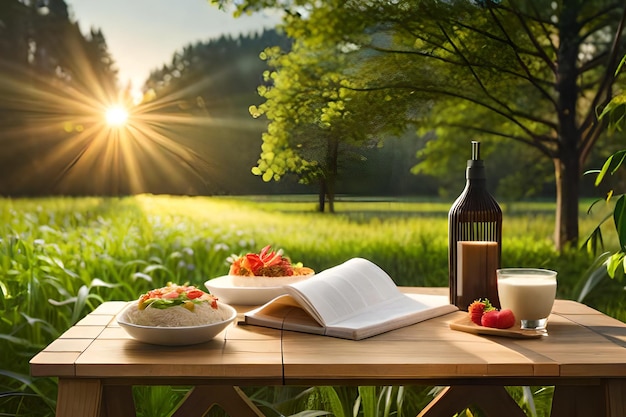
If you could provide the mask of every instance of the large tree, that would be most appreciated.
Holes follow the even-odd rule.
[[[436,136],[420,154],[424,169],[432,170],[440,154],[459,150],[459,142],[468,143],[470,138],[528,146],[552,162],[555,176],[557,209],[556,214],[555,242],[558,249],[577,241],[579,186],[583,166],[603,130],[596,114],[614,95],[615,71],[624,49],[623,33],[626,9],[623,0],[507,0],[499,1],[481,0],[422,1],[358,0],[334,1],[247,0],[238,4],[238,14],[275,6],[288,11],[285,27],[289,35],[306,37],[310,45],[328,40],[344,46],[343,50],[355,60],[352,76],[344,80],[343,86],[364,94],[384,90],[391,98],[383,112],[406,115],[406,123],[419,123],[422,129],[436,132]],[[424,103],[430,103],[429,112],[411,111]],[[211,0],[222,5],[229,4],[230,0]]]
[[[363,158],[359,150],[364,147],[374,147],[380,140],[379,134],[382,127],[388,133],[394,126],[398,132],[404,121],[403,117],[385,117],[384,121],[378,120],[386,103],[386,93],[382,91],[361,94],[343,86],[342,82],[347,76],[346,54],[342,52],[343,45],[323,40],[309,44],[306,37],[295,41],[293,47],[289,52],[276,48],[268,48],[262,55],[266,57],[272,70],[265,73],[266,84],[259,88],[260,95],[267,100],[261,105],[251,107],[251,113],[256,117],[265,114],[270,121],[267,130],[263,135],[262,151],[257,165],[252,172],[262,176],[265,181],[278,180],[288,173],[296,173],[302,183],[316,183],[319,187],[319,211],[324,212],[327,200],[330,213],[334,211],[334,203],[337,182],[342,170],[342,165],[351,160]]]

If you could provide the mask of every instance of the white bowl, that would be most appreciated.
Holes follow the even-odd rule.
[[[235,285],[232,274],[211,279],[204,283],[209,292],[223,302],[236,305],[261,305],[281,295],[286,294],[285,286],[276,281],[269,281],[277,278],[260,277],[245,277],[245,279],[250,279],[254,280],[261,278],[265,285],[251,286],[252,282],[248,282],[248,286]],[[298,276],[299,280],[308,278],[314,275],[307,275],[305,276]],[[267,285],[270,283],[274,284],[271,286]],[[260,283],[255,281],[257,285]],[[289,282],[296,282],[292,280]]]
[[[297,275],[278,277],[254,276],[246,276],[230,275],[232,282],[235,287],[251,287],[255,288],[264,287],[278,287],[304,280],[312,276],[314,274],[308,274],[306,275]]]
[[[116,319],[120,325],[130,336],[139,341],[152,344],[171,346],[189,345],[207,342],[212,339],[234,321],[237,315],[237,311],[229,305],[222,303],[218,304],[219,308],[227,310],[228,314],[228,318],[222,321],[204,325],[196,326],[174,327],[159,327],[138,325],[129,322],[125,314],[128,308],[136,308],[136,303],[133,302],[119,314]]]

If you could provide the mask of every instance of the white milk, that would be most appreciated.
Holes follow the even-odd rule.
[[[501,307],[503,309],[507,308],[512,310],[515,316],[516,320],[540,320],[548,317],[550,313],[555,299],[557,283],[555,277],[548,278],[534,275],[517,275],[513,277],[503,277],[498,279],[498,290]]]

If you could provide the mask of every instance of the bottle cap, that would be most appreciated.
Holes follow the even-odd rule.
[[[471,143],[472,147],[472,160],[480,160],[480,142],[476,141],[472,141]]]
[[[467,161],[466,178],[469,179],[486,179],[485,171],[484,166],[484,161],[480,159],[480,141],[472,141],[471,143],[472,147],[471,151],[472,159]]]

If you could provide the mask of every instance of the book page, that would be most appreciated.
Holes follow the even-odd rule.
[[[323,335],[325,330],[316,320],[302,308],[302,306],[289,295],[280,295],[266,304],[245,314],[244,319],[246,324],[257,325],[279,329],[299,331],[310,333]]]
[[[359,339],[391,330],[451,312],[458,309],[450,304],[448,296],[417,294],[399,294],[401,295],[376,307],[365,310],[351,316],[327,329],[327,335]]]
[[[306,280],[285,286],[289,294],[301,303],[303,307],[323,325],[327,327],[366,310],[375,310],[376,305],[396,298],[402,294],[396,285],[386,272],[370,261],[360,258],[353,258],[341,264],[323,271]]]

